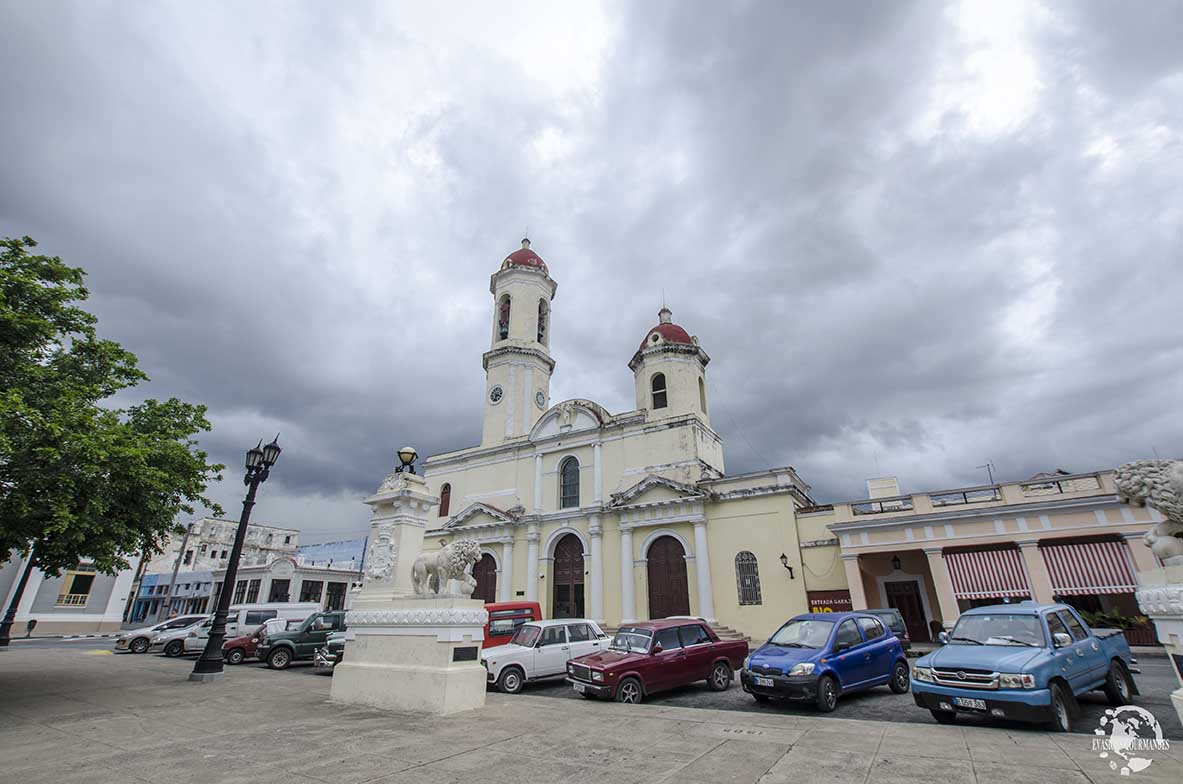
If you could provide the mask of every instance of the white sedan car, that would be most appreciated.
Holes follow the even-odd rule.
[[[595,621],[583,619],[558,619],[532,622],[519,626],[507,644],[483,649],[482,663],[488,671],[487,680],[502,692],[512,694],[520,692],[525,682],[545,678],[565,676],[567,660],[605,649],[610,641]]]

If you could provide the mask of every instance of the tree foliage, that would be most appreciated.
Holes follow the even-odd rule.
[[[204,496],[209,482],[220,479],[221,465],[208,463],[194,436],[210,429],[203,406],[176,400],[149,400],[123,408],[112,408],[110,397],[147,379],[132,353],[96,335],[96,318],[76,304],[88,298],[82,269],[66,266],[60,258],[29,253],[37,245],[30,237],[0,240],[0,562],[9,551],[35,548],[39,567],[52,574],[74,566],[81,558],[91,558],[98,570],[111,573],[127,567],[126,554],[160,550],[179,513],[193,514],[197,502],[220,515],[220,508]]]

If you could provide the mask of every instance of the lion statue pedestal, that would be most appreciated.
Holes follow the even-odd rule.
[[[475,584],[470,569],[481,553],[475,542],[457,541],[436,552],[421,553],[424,528],[438,499],[429,492],[423,479],[406,471],[389,476],[377,493],[364,501],[374,509],[362,590],[355,597],[346,618],[347,638],[343,661],[334,669],[330,698],[336,702],[437,715],[449,714],[484,706],[487,673],[479,661],[487,615],[482,601],[470,599]]]
[[[1143,460],[1125,464],[1116,470],[1114,478],[1120,500],[1139,506],[1152,507],[1166,518],[1145,534],[1145,543],[1164,565],[1160,568],[1138,571],[1139,588],[1135,596],[1141,611],[1154,622],[1158,639],[1177,663],[1183,661],[1183,460]],[[1171,692],[1172,703],[1183,722],[1183,685]],[[1177,671],[1177,676],[1183,684],[1183,672]]]

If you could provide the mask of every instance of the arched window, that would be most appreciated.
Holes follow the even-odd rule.
[[[451,488],[450,483],[446,483],[441,487],[440,494],[440,499],[438,516],[443,517],[449,516]]]
[[[735,558],[735,565],[739,605],[762,605],[762,600],[757,560],[753,553],[746,551],[740,551]]]
[[[508,293],[500,301],[498,312],[498,339],[503,340],[509,338],[509,331],[511,307],[511,302]]]
[[[703,378],[700,375],[698,382],[700,401],[700,407],[703,414],[707,413],[705,385]]]
[[[548,308],[545,300],[539,300],[538,310],[537,342],[545,345],[547,339],[548,317]]]
[[[559,468],[560,482],[560,508],[576,508],[580,505],[579,468],[578,460],[572,456],[563,460]]]
[[[652,404],[654,409],[659,409],[667,407],[667,402],[666,381],[663,373],[656,373],[651,380]]]

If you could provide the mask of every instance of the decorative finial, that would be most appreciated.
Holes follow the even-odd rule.
[[[658,312],[660,323],[665,324],[671,323],[672,313],[668,308],[663,305],[662,309]]]
[[[530,240],[526,237],[521,240],[521,245],[523,249],[528,249],[530,246]]]

